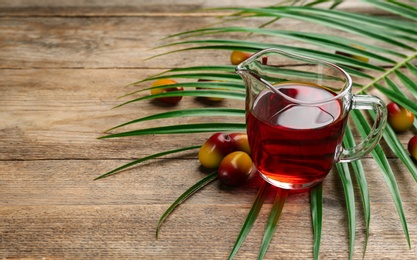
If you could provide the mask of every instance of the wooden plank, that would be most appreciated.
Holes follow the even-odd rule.
[[[196,65],[195,57],[182,54],[175,54],[162,58],[143,61],[151,56],[160,52],[148,51],[162,43],[161,39],[173,33],[196,28],[215,21],[211,18],[188,19],[173,17],[154,17],[148,18],[144,17],[134,18],[119,17],[115,18],[98,18],[79,18],[75,19],[55,18],[4,18],[0,25],[1,37],[3,44],[0,56],[3,61],[1,65],[2,68],[59,68],[149,68],[153,67],[160,68],[178,67],[186,65]],[[228,62],[228,57],[220,54],[215,56]],[[207,52],[202,52],[202,57],[214,58],[212,54],[207,56]],[[150,30],[156,26],[159,30]],[[9,53],[16,53],[11,57]],[[173,48],[169,48],[163,51],[168,51]],[[43,34],[46,30],[49,34]]]
[[[201,50],[197,51],[179,52],[151,59],[152,56],[180,49],[195,46],[191,45],[174,46],[158,49],[152,49],[158,46],[178,41],[190,40],[178,38],[162,39],[173,34],[205,27],[220,21],[213,17],[168,17],[158,16],[156,17],[78,17],[74,18],[52,17],[48,18],[42,17],[7,17],[0,18],[0,38],[2,42],[1,63],[0,68],[10,69],[33,68],[72,68],[76,69],[91,68],[150,68],[163,69],[193,66],[230,64],[230,51]],[[384,47],[393,48],[374,40],[364,39],[362,37],[308,22],[284,19],[278,23],[268,27],[283,30],[306,31],[313,33],[323,32],[357,40]],[[300,41],[263,35],[252,35],[250,41],[269,43],[289,44],[299,47],[319,49],[334,52],[334,50],[316,46]],[[265,18],[253,22],[252,20],[234,21],[229,26],[257,27],[270,20]],[[226,35],[218,34],[196,39],[246,39],[246,33],[234,33]]]
[[[130,104],[116,109],[111,108],[132,98],[117,99],[122,95],[140,88],[132,86],[124,87],[129,83],[159,72],[161,70],[120,70],[116,69],[90,70],[53,69],[47,70],[31,69],[29,70],[0,70],[0,75],[8,81],[2,81],[0,100],[0,118],[1,124],[0,139],[5,145],[0,146],[0,159],[6,160],[13,159],[80,158],[90,159],[99,158],[129,158],[147,155],[165,150],[201,144],[208,138],[209,134],[184,135],[168,136],[148,136],[136,138],[121,138],[109,140],[97,140],[96,138],[105,135],[104,131],[119,124],[156,113],[169,111],[173,109],[183,109],[195,107],[224,106],[239,108],[244,108],[244,101],[224,101],[217,103],[208,104],[203,100],[192,97],[186,97],[175,107],[164,105],[158,102],[147,100]],[[200,122],[212,122],[224,120],[220,118],[187,117],[182,119],[169,119],[146,122],[123,128],[118,131],[127,131],[136,129],[183,123],[190,124]],[[243,117],[231,117],[226,120],[245,123]],[[150,83],[140,84],[141,88],[148,87]],[[142,96],[150,92],[146,92],[135,96]]]
[[[0,183],[2,198],[0,204],[4,206],[11,205],[21,206],[30,205],[119,205],[140,204],[145,205],[157,203],[166,205],[171,203],[181,194],[199,180],[206,176],[207,170],[202,170],[197,159],[178,158],[169,160],[155,160],[125,171],[114,176],[95,181],[92,180],[108,169],[127,161],[119,160],[72,160],[0,161],[2,183]],[[260,184],[260,179],[256,174],[254,179],[244,187],[238,188],[226,188],[218,184],[211,184],[202,191],[205,195],[199,197],[194,202],[198,204],[250,204]],[[391,198],[381,173],[373,159],[364,159],[363,161],[371,195],[372,202],[393,205]],[[415,191],[415,182],[402,164],[397,160],[391,160],[392,167],[398,170],[395,175],[405,204],[413,203]],[[334,204],[345,203],[340,201],[343,196],[340,181],[336,171],[332,171],[325,183],[325,195],[327,203]],[[293,196],[300,198],[307,198],[302,194]],[[296,203],[304,203],[308,202],[302,199]],[[165,194],[159,197],[157,190]],[[240,195],[239,200],[232,199]]]
[[[133,0],[115,1],[90,1],[87,3],[83,1],[77,0],[69,2],[41,0],[41,1],[33,1],[27,0],[21,1],[5,0],[0,2],[0,16],[148,16],[161,15],[168,16],[172,15],[191,16],[196,15],[189,11],[207,8],[226,7],[262,7],[284,3],[288,3],[291,1],[279,1],[269,0],[260,2],[258,1],[214,1],[192,0],[169,1],[161,0],[156,0],[149,2],[141,0],[131,1]],[[359,0],[348,0],[338,7],[342,9],[361,12],[365,12],[382,13]],[[203,15],[213,16],[229,12],[211,11],[203,10]],[[320,6],[328,6],[328,4],[323,4]],[[202,16],[201,12],[197,16]]]
[[[197,19],[193,17],[118,17],[64,18],[58,17],[42,18],[0,18],[0,38],[2,42],[1,63],[0,68],[77,68],[167,68],[214,64],[230,64],[230,51],[197,51],[186,53],[182,52],[151,59],[147,59],[155,55],[178,49],[180,47],[169,47],[157,50],[150,49],[173,41],[162,39],[172,34],[200,28],[220,21],[212,17],[201,17]],[[302,22],[289,20],[285,22],[287,30],[302,30],[306,24]],[[269,42],[276,42],[276,38],[264,36],[250,37],[254,41]],[[232,26],[257,26],[250,21],[235,21]],[[322,26],[309,24],[311,32],[323,30]],[[245,37],[245,34],[233,34],[226,37],[236,39]],[[293,43],[293,40],[280,39],[280,43]],[[257,25],[264,23],[267,19],[260,19]],[[306,46],[306,43],[298,42],[296,46]],[[216,35],[217,38],[226,36]],[[334,34],[341,34],[337,30]],[[183,48],[191,46],[186,44]]]
[[[244,109],[244,101],[238,100],[226,100],[214,103],[208,103],[201,99],[190,97],[184,97],[180,103],[173,107],[164,105],[158,102],[146,100],[134,103],[115,109],[113,107],[133,98],[148,94],[148,92],[120,99],[118,97],[136,90],[150,86],[150,83],[144,83],[137,86],[126,86],[127,84],[160,72],[162,70],[122,69],[28,69],[10,70],[2,69],[0,73],[0,77],[7,79],[0,83],[1,92],[0,99],[0,140],[4,145],[0,145],[0,160],[74,159],[88,159],[117,158],[126,159],[137,158],[159,152],[194,145],[201,145],[212,133],[174,135],[142,136],[138,137],[97,140],[98,137],[105,135],[104,131],[117,125],[142,117],[175,109],[214,107],[220,106]],[[124,127],[114,132],[127,131],[158,126],[207,122],[231,122],[244,123],[244,117],[186,117],[179,119],[168,119],[144,122]],[[405,147],[409,138],[408,134],[398,135]],[[389,157],[393,156],[382,142]]]
[[[0,214],[2,218],[0,248],[0,255],[4,257],[48,257],[52,259],[82,257],[99,257],[104,259],[137,257],[174,259],[199,257],[205,259],[225,258],[231,249],[256,193],[256,182],[244,188],[230,189],[213,183],[192,197],[177,209],[164,223],[159,240],[154,239],[156,223],[163,212],[189,185],[203,176],[195,170],[196,164],[194,160],[182,160],[152,164],[140,169],[96,182],[91,181],[97,172],[120,161],[75,160],[67,161],[40,161],[0,162],[0,179],[1,201]],[[382,177],[371,160],[367,160],[365,166],[370,187],[372,215],[367,257],[373,259],[382,256],[392,258],[400,254],[403,259],[414,259],[415,247],[408,249],[395,209]],[[265,259],[274,259],[278,257],[286,259],[312,259],[312,238],[308,198],[308,193],[290,194],[277,230]],[[324,216],[321,258],[346,258],[348,254],[347,221],[342,188],[336,173],[332,172],[324,184]],[[400,186],[412,241],[417,238],[417,224],[414,218],[417,204],[412,198],[415,193],[410,175],[401,174],[396,177]],[[271,203],[269,198],[248,238],[239,252],[237,259],[254,258],[257,254]],[[355,259],[361,259],[364,239],[364,221],[362,215],[360,199],[357,198],[357,235],[355,250]],[[168,177],[165,169],[171,169]]]

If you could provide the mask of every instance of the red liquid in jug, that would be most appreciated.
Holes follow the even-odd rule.
[[[253,160],[257,168],[267,179],[281,183],[290,184],[295,187],[320,181],[328,174],[337,158],[343,136],[347,118],[344,114],[341,102],[336,99],[330,102],[313,105],[303,105],[297,104],[269,90],[263,90],[256,99],[252,108],[247,114],[247,131]],[[333,98],[336,94],[329,90],[318,85],[299,83],[286,83],[275,86],[279,91],[288,96],[301,102],[314,102],[326,99]]]

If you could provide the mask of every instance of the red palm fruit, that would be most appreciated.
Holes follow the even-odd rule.
[[[394,131],[398,133],[406,131],[410,129],[413,124],[414,120],[414,116],[411,112],[397,104],[393,102],[391,102],[387,105],[388,115],[387,120],[389,124],[393,129]]]
[[[230,56],[230,60],[232,65],[237,65],[239,64],[251,56],[251,53],[244,52],[240,51],[233,51]]]
[[[158,79],[152,84],[151,93],[152,95],[175,91],[182,91],[183,87],[162,88],[155,88],[155,87],[167,85],[175,84],[179,83],[174,80],[168,79]],[[171,97],[167,97],[155,98],[158,100],[162,102],[167,104],[174,105],[178,103],[182,98],[182,96],[175,96]]]
[[[240,151],[235,151],[225,156],[221,162],[218,169],[218,176],[220,181],[225,185],[235,187],[240,185],[244,183],[248,178],[252,172],[253,166],[251,158],[247,153]]]
[[[229,135],[224,133],[214,133],[201,147],[198,155],[201,165],[207,168],[217,168],[224,157],[228,154],[233,151],[233,144],[231,139]]]
[[[235,152],[236,151],[242,151],[250,155],[251,153],[248,140],[248,137],[246,133],[231,133],[230,136],[232,140]]]
[[[414,136],[409,140],[408,145],[408,150],[410,154],[413,158],[413,159],[417,160],[417,135]]]

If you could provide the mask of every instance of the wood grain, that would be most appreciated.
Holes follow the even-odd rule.
[[[147,2],[142,0],[137,0],[109,1],[111,0],[99,1],[95,0],[86,2],[81,0],[75,0],[70,2],[41,0],[37,1],[23,0],[19,1],[5,0],[0,2],[0,15],[5,16],[102,16],[183,16],[199,16],[203,15],[212,16],[231,12],[223,11],[209,11],[204,9],[211,8],[244,6],[247,7],[260,7],[280,4],[280,1],[269,0],[265,0],[261,2],[253,1],[248,2],[238,1],[214,1],[192,0],[156,0]],[[368,13],[382,13],[382,11],[371,8],[366,4],[358,0],[349,0],[341,4],[339,8],[347,10],[351,10],[364,11]],[[199,15],[189,11],[194,11],[199,9]],[[323,6],[329,5],[325,3]]]
[[[251,205],[259,183],[255,181],[249,186],[236,189],[228,189],[214,182],[192,197],[182,205],[165,221],[158,240],[154,238],[156,224],[163,211],[185,190],[205,174],[197,172],[198,164],[195,160],[161,160],[103,180],[93,181],[98,171],[103,171],[121,161],[103,160],[44,160],[40,161],[0,162],[2,199],[0,208],[3,224],[0,229],[2,236],[1,253],[14,257],[40,257],[73,258],[77,257],[122,258],[148,257],[173,259],[182,258],[224,259],[231,248]],[[382,255],[389,259],[399,254],[406,259],[412,259],[415,251],[408,248],[391,199],[381,175],[369,159],[365,163],[369,187],[380,187],[371,191],[371,202],[372,212],[367,256],[372,259]],[[266,259],[282,258],[287,259],[311,259],[311,226],[307,192],[290,196]],[[323,237],[321,254],[324,259],[346,258],[348,254],[347,219],[341,184],[335,171],[325,181]],[[415,200],[416,191],[410,175],[399,175],[397,181],[402,193],[412,241],[416,239],[417,224],[414,218],[417,207]],[[255,258],[271,204],[270,198],[263,209],[262,213],[239,254],[237,259]],[[361,257],[365,230],[359,197],[357,200],[358,215],[355,253],[357,259]]]
[[[134,159],[165,150],[200,144],[207,138],[207,134],[141,137],[98,140],[107,128],[147,115],[172,109],[151,101],[136,102],[116,109],[111,108],[130,98],[117,98],[147,85],[126,86],[131,83],[170,68],[206,64],[228,64],[228,52],[200,51],[192,54],[177,53],[149,60],[150,55],[173,49],[149,50],[168,41],[160,39],[170,34],[213,24],[219,12],[187,12],[199,8],[236,6],[240,1],[133,1],[6,1],[0,1],[0,145],[0,259],[227,259],[259,187],[259,176],[245,186],[237,189],[227,188],[215,181],[197,193],[180,206],[164,221],[159,239],[155,239],[155,229],[160,216],[178,196],[208,173],[199,166],[196,150],[153,160],[105,179],[94,181],[96,177]],[[370,189],[372,213],[366,259],[415,259],[417,234],[416,183],[401,163],[391,152],[387,153],[400,189],[412,244],[409,250],[391,195],[375,162],[370,155],[363,160]],[[309,193],[295,193],[290,196],[265,259],[313,259]],[[334,169],[324,183],[324,220],[320,259],[347,259],[349,246],[346,209],[342,185]],[[254,227],[235,259],[256,259],[273,198],[271,193]],[[359,190],[355,184],[357,225],[354,259],[362,259],[365,227]],[[231,100],[209,105],[196,98],[184,98],[175,109],[211,106],[243,107],[243,101]],[[128,126],[125,130],[169,124],[222,121],[222,118],[189,118],[144,123]],[[366,13],[384,13],[356,1],[346,1],[340,9],[357,10]],[[288,20],[286,29],[320,31],[323,27]],[[277,1],[244,2],[254,7],[273,4]],[[411,133],[398,136],[405,146]],[[238,21],[235,26],[257,26],[248,22]],[[227,118],[228,121],[243,122],[244,118]],[[261,41],[272,40],[264,36],[254,39]],[[295,42],[299,46],[307,46],[301,42]]]
[[[147,59],[154,55],[174,50],[174,47],[160,49],[151,51],[151,49],[171,41],[163,40],[168,35],[203,27],[220,21],[214,17],[198,17],[164,16],[148,17],[144,16],[132,17],[102,17],[80,17],[76,19],[59,17],[4,17],[0,18],[2,50],[0,57],[2,61],[1,68],[72,68],[76,69],[93,68],[103,68],[107,69],[118,68],[129,68],[146,69],[151,68],[164,69],[179,67],[201,65],[202,60],[206,64],[229,64],[229,51],[198,51],[187,53],[180,52],[153,59]],[[301,30],[302,23],[294,21],[286,29]],[[272,38],[265,36],[260,36],[253,39],[264,42]],[[234,21],[232,26],[249,26],[243,22]],[[321,26],[314,26],[309,30],[321,31]],[[245,34],[234,34],[236,38],[242,38]],[[251,26],[260,26],[261,22],[248,25]],[[301,41],[298,46],[306,46]],[[334,34],[341,33],[335,30]],[[43,33],[48,30],[48,34]],[[16,53],[12,56],[8,54]]]

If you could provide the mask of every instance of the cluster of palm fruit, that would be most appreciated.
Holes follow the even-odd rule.
[[[244,133],[232,133],[228,134],[219,132],[210,136],[200,148],[198,156],[200,162],[203,167],[211,169],[217,169],[219,181],[228,186],[239,186],[247,181],[253,170],[253,165],[247,135]]]

